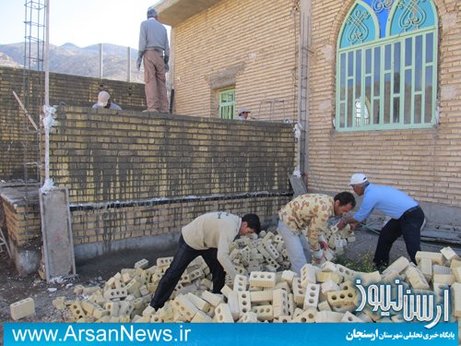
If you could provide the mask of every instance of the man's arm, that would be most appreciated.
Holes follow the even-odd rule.
[[[229,252],[230,242],[223,234],[220,238],[217,250],[217,258],[227,274],[230,275],[233,280],[237,274],[237,272],[234,265],[231,260],[229,256]]]
[[[139,38],[138,51],[138,56],[136,64],[138,71],[140,70],[143,56],[144,52],[146,48],[147,41],[146,40],[146,34],[145,29],[143,23],[141,23],[140,30]]]

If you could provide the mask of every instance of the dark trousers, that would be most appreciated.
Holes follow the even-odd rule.
[[[187,245],[181,235],[179,239],[177,251],[171,264],[160,281],[154,296],[151,301],[150,305],[156,309],[161,308],[169,298],[178,282],[189,264],[198,256],[202,256],[204,260],[210,269],[212,275],[213,287],[213,293],[219,293],[225,283],[225,272],[217,258],[217,248],[212,248],[204,250],[197,250]]]
[[[421,232],[421,227],[423,224],[425,216],[423,210],[419,207],[415,208],[412,208],[406,212],[398,219],[391,219],[381,230],[376,249],[374,258],[374,262],[377,268],[381,269],[388,266],[389,262],[389,254],[394,241],[402,235],[405,242],[408,254],[412,262],[416,263],[415,256],[417,251],[421,250],[420,244]]]

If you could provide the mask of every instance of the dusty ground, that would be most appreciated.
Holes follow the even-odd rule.
[[[145,250],[137,250],[121,252],[94,259],[77,265],[77,271],[78,275],[75,279],[57,284],[48,284],[40,279],[38,275],[32,275],[24,278],[18,277],[13,264],[5,253],[0,253],[0,322],[11,321],[9,305],[14,302],[29,297],[33,297],[36,305],[36,315],[22,320],[27,321],[63,321],[62,313],[53,307],[52,302],[56,297],[65,296],[71,299],[75,299],[74,288],[78,283],[85,286],[103,285],[106,280],[114,275],[123,268],[131,268],[139,259],[146,258],[153,264],[157,257],[170,256],[174,254],[174,249],[167,249],[161,253],[155,253]],[[349,244],[344,257],[353,261],[357,261],[363,258],[372,258],[377,241],[377,234],[364,230],[356,232],[356,242]],[[402,255],[406,255],[406,250],[403,242],[400,238],[394,245],[391,254],[391,261],[396,259]],[[422,242],[422,251],[437,251],[448,245]],[[3,328],[0,328],[0,345],[3,338]],[[461,248],[451,247],[461,256]]]

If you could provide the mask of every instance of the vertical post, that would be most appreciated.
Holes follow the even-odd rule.
[[[103,43],[100,43],[99,46],[99,78],[102,79],[103,79]]]
[[[308,142],[307,138],[308,130],[309,102],[309,83],[308,79],[309,75],[309,58],[311,42],[311,0],[301,0],[300,5],[300,32],[298,52],[298,122],[300,129],[299,148],[299,169],[302,177],[307,173],[308,163]]]
[[[131,82],[131,48],[129,47],[127,47],[127,82]]]
[[[49,106],[49,45],[50,23],[49,19],[50,15],[50,0],[45,0],[45,40],[44,61],[45,83],[45,87],[44,85],[45,91],[44,100],[45,106]]]
[[[50,30],[49,25],[50,10],[49,8],[50,4],[50,0],[45,0],[45,46],[44,61],[45,81],[44,110],[44,117],[41,121],[47,121],[44,119],[50,116],[49,111],[49,34]],[[49,126],[44,126],[45,143],[44,144],[45,148],[44,149],[44,163],[45,185],[49,182],[50,178],[49,163]]]

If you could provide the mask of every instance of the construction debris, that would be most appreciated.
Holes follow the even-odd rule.
[[[57,298],[53,305],[65,310],[69,321],[84,322],[275,322],[404,322],[400,313],[380,314],[379,310],[363,305],[365,287],[378,287],[388,284],[404,285],[406,291],[422,292],[433,295],[438,303],[446,294],[444,289],[451,287],[451,296],[453,307],[450,320],[461,317],[461,260],[451,248],[443,248],[440,253],[418,252],[416,257],[418,265],[411,264],[405,257],[400,257],[381,273],[377,271],[368,273],[355,271],[342,265],[327,261],[318,267],[307,263],[299,275],[287,269],[290,265],[281,236],[271,232],[262,232],[258,239],[240,238],[232,244],[230,255],[239,272],[233,282],[228,277],[220,295],[211,293],[210,271],[201,257],[196,258],[187,268],[169,300],[157,311],[148,305],[160,279],[172,261],[172,257],[158,258],[155,265],[148,267],[147,260],[143,259],[137,262],[134,268],[125,268],[108,280],[102,288],[76,286],[75,291],[79,298],[71,301]],[[333,229],[327,240],[338,248],[337,240],[344,239],[344,235]]]

